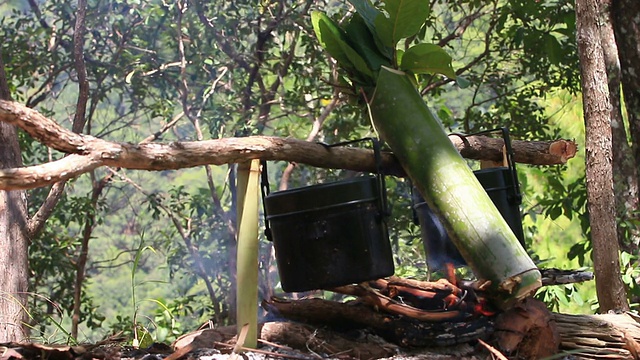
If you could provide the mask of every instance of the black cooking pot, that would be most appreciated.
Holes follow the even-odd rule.
[[[371,280],[393,275],[394,271],[393,258],[387,230],[386,191],[383,178],[380,174],[376,176],[363,176],[330,183],[320,184],[271,193],[264,197],[265,215],[267,227],[267,235],[274,243],[276,258],[282,289],[287,292],[296,292],[334,287]],[[378,158],[377,141],[373,143]]]

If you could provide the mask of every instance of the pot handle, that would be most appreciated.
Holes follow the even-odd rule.
[[[498,128],[482,131],[470,134],[464,134],[456,133],[450,134],[460,136],[465,141],[467,136],[488,134],[489,133],[500,131],[504,142],[506,159],[513,187],[509,187],[510,191],[509,196],[512,203],[521,204],[522,200],[522,195],[520,189],[514,157],[514,152],[510,140],[509,131],[507,127]]]
[[[265,199],[270,193],[270,187],[268,177],[267,164],[267,160],[260,160],[261,168],[262,166],[261,173],[261,190],[263,210],[264,217],[265,229],[264,233],[268,241],[272,241],[272,235],[269,222],[266,217],[267,212],[266,209],[266,203]]]
[[[382,161],[380,141],[377,138],[370,137],[360,139],[347,141],[333,144],[318,143],[328,148],[347,145],[365,141],[371,141],[374,153],[374,158],[376,166],[376,178],[378,185],[378,213],[379,221],[383,221],[386,217],[390,216],[391,212],[388,205],[386,184],[384,176],[382,172]],[[270,187],[268,177],[267,164],[267,160],[261,160],[262,171],[261,172],[261,190],[263,209],[263,213],[267,215],[265,197],[270,194]],[[265,235],[268,240],[272,242],[272,236],[269,221],[265,218]]]
[[[326,145],[328,144],[321,144],[328,148],[347,145],[367,141],[371,141],[374,154],[374,158],[376,169],[376,177],[379,190],[378,198],[379,215],[381,221],[386,217],[390,216],[391,212],[389,206],[388,207],[387,192],[385,178],[382,171],[382,161],[380,141],[376,138],[372,137],[346,141],[334,144]]]

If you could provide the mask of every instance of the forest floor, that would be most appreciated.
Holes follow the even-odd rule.
[[[296,359],[301,360],[336,359],[342,360],[361,359],[417,360],[422,359],[496,359],[496,350],[486,343],[475,341],[448,347],[403,348],[365,331],[347,334],[335,333],[331,330],[318,328],[313,333],[299,332],[303,337],[311,335],[303,344],[299,336],[291,335],[290,331],[299,331],[297,323],[281,322],[263,324],[272,332],[276,329],[290,328],[278,336],[292,336],[290,344],[283,344],[260,340],[257,349],[234,349],[236,337],[220,342],[219,331],[207,332],[201,331],[186,335],[187,343],[170,345],[159,343],[155,343],[145,349],[137,349],[115,341],[107,341],[96,344],[84,344],[75,346],[16,343],[0,344],[0,360],[91,360],[95,359],[108,360],[226,360]],[[351,349],[343,349],[344,344],[327,342],[346,337],[358,336],[353,341],[359,344]]]

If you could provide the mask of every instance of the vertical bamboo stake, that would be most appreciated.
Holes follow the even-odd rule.
[[[258,220],[260,164],[258,158],[249,162],[238,164],[237,189],[238,198],[237,219],[238,236],[237,247],[237,317],[237,331],[239,335],[244,326],[248,325],[248,329],[245,342],[242,346],[249,348],[255,348],[257,344],[258,280]]]

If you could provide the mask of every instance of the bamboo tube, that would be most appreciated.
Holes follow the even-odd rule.
[[[506,309],[516,302],[529,295],[541,286],[540,273],[466,163],[448,138],[440,122],[434,117],[408,77],[401,71],[383,67],[380,72],[370,106],[373,123],[383,140],[387,142],[429,206],[439,214],[450,237],[476,275],[481,279],[490,281],[495,304]]]
[[[260,167],[258,158],[250,162],[238,164],[237,191],[238,195],[237,224],[238,233],[237,252],[237,333],[241,333],[243,327],[247,326],[245,342],[242,346],[249,348],[257,348],[258,282],[258,210],[260,194],[259,189]]]

